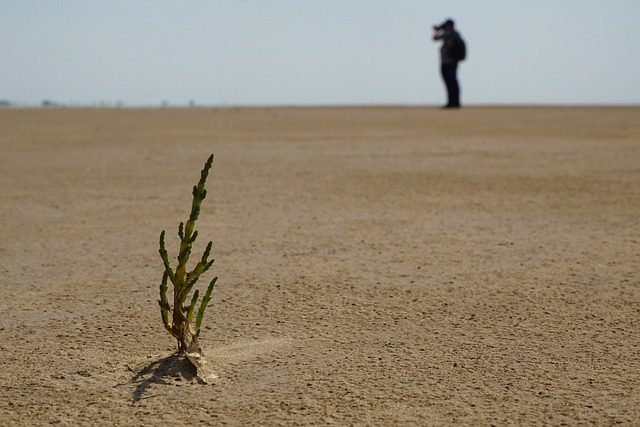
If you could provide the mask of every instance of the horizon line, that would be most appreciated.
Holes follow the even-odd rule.
[[[322,103],[261,104],[168,104],[140,104],[106,103],[87,104],[43,103],[38,104],[18,103],[0,103],[0,109],[125,109],[129,110],[144,109],[229,109],[298,109],[341,108],[440,108],[441,104],[419,103]],[[518,103],[470,103],[462,105],[462,109],[469,108],[609,108],[629,108],[640,107],[640,103],[528,103],[524,102]]]

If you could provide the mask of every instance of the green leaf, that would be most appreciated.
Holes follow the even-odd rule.
[[[160,237],[160,247],[159,252],[162,259],[165,267],[165,271],[166,271],[170,280],[175,284],[175,275],[172,269],[171,264],[169,260],[167,251],[165,245],[164,239],[165,235],[165,230],[162,230]]]
[[[205,250],[202,257],[202,262],[205,263],[206,263],[211,251],[212,247],[212,241],[209,241]]]
[[[167,284],[168,274],[165,269],[160,287],[160,300],[158,301],[161,308],[161,314],[164,326],[169,331],[171,331],[171,324],[169,320],[169,312],[171,309],[167,299],[167,295],[168,283]]]
[[[206,292],[201,302],[196,319],[195,328],[198,334],[200,329],[204,313],[210,300],[213,289],[217,280],[217,277],[214,277],[210,283]]]
[[[193,295],[189,308],[187,315],[187,319],[191,322],[193,321],[193,317],[195,306],[197,302],[199,295],[199,290],[196,290]]]

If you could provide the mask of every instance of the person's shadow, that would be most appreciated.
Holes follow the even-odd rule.
[[[192,383],[197,380],[196,369],[185,356],[178,353],[174,353],[164,358],[152,362],[135,374],[129,383],[137,385],[132,393],[134,402],[157,396],[158,395],[147,395],[148,390],[154,385],[174,385],[179,382]]]

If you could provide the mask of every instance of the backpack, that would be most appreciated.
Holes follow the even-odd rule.
[[[451,53],[453,57],[456,61],[462,61],[466,59],[466,45],[464,41],[460,35],[456,34],[452,41]]]

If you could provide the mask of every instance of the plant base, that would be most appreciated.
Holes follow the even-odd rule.
[[[199,381],[205,384],[210,384],[219,376],[212,372],[207,364],[207,361],[199,344],[197,339],[193,339],[185,354],[189,361],[196,369],[196,375]]]

